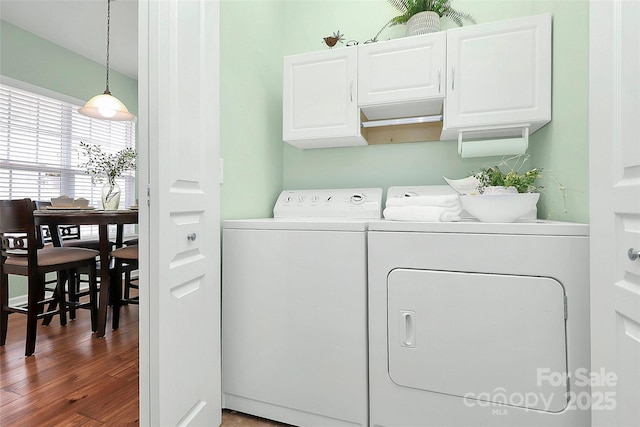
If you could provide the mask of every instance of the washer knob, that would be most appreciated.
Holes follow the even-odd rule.
[[[357,205],[362,204],[365,200],[365,199],[364,195],[360,193],[356,193],[351,196],[350,201],[352,204],[356,204]]]

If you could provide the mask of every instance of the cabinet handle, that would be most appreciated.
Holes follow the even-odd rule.
[[[442,70],[438,69],[438,93],[441,93],[441,71]]]
[[[451,89],[454,90],[455,86],[455,69],[456,68],[452,67],[451,72],[452,80]]]
[[[350,101],[353,102],[353,81],[350,81]]]

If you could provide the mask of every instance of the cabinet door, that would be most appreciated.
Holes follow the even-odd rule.
[[[287,57],[284,58],[283,109],[283,140],[301,148],[313,148],[354,145],[366,145],[366,141],[360,136],[360,120],[357,103],[357,47],[346,47],[331,50]]]
[[[358,97],[359,103],[368,119],[374,119],[415,115],[440,114],[445,90],[445,72],[446,36],[444,31],[421,36],[402,38],[383,42],[360,45],[358,49]],[[385,109],[394,109],[388,104],[403,103],[405,107],[414,108],[414,112],[384,113]],[[434,98],[441,101],[433,102]]]
[[[445,104],[445,128],[465,128],[477,126],[531,123],[533,131],[551,120],[551,15],[546,14],[492,23],[452,29],[447,32],[447,92]]]

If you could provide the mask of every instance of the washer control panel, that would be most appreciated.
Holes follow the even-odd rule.
[[[283,190],[278,198],[274,207],[274,218],[332,218],[355,219],[381,219],[382,189],[378,188],[361,188],[359,189],[332,189],[310,190]]]

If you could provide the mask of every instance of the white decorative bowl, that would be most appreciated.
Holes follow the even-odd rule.
[[[519,218],[529,213],[535,208],[540,195],[539,193],[519,193],[517,194],[470,195],[461,195],[460,198],[463,209],[482,222],[508,223],[514,222]]]
[[[55,198],[51,198],[51,202],[52,206],[57,207],[69,207],[74,205],[74,199],[68,196],[64,195]]]
[[[443,177],[447,184],[459,194],[463,195],[468,194],[478,194],[478,189],[480,185],[480,181],[474,176],[470,176],[462,179],[450,179],[446,177]]]
[[[422,11],[424,12],[419,12],[410,17],[406,25],[406,36],[412,36],[432,33],[440,31],[440,17],[438,13],[431,11]]]
[[[83,198],[78,198],[77,200],[76,198],[73,202],[74,207],[83,208],[89,207],[88,206],[89,202],[87,199]]]

